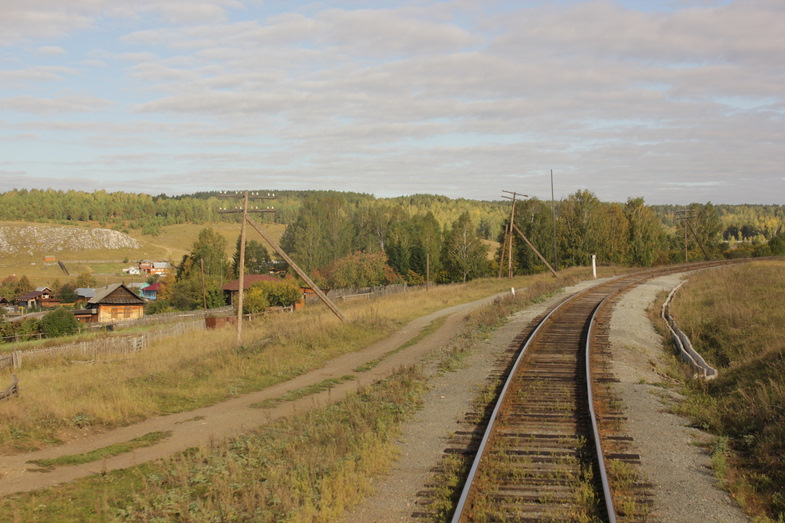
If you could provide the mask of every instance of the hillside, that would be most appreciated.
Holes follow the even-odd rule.
[[[135,250],[141,247],[140,242],[128,235],[111,229],[41,224],[20,223],[0,223],[0,252],[4,255],[32,255],[53,255],[64,252],[76,252],[94,250]]]

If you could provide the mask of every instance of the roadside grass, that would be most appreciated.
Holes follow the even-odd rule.
[[[350,395],[343,401],[283,419],[239,437],[215,442],[203,448],[194,448],[168,459],[78,480],[61,486],[9,496],[0,501],[0,521],[82,521],[86,520],[201,521],[332,521],[342,517],[346,509],[356,504],[372,490],[371,478],[386,472],[397,455],[394,438],[400,433],[400,424],[420,407],[428,379],[420,366],[412,366],[399,371],[389,378]],[[453,358],[456,351],[471,351],[471,340],[480,341],[489,325],[501,325],[509,313],[532,303],[527,293],[518,293],[518,297],[500,299],[468,315],[467,325],[452,350],[445,351],[441,358]],[[549,279],[546,283],[529,286],[550,292],[566,283]],[[453,476],[452,484],[461,483],[459,477]],[[265,330],[269,338],[275,330]],[[449,501],[443,510],[449,512]]]
[[[376,367],[376,366],[387,358],[405,349],[414,345],[437,330],[443,325],[447,318],[446,315],[433,320],[429,325],[424,328],[413,338],[392,351],[389,351],[380,357],[368,362],[353,369],[354,372],[366,372]]]
[[[154,445],[160,441],[167,438],[171,435],[171,431],[159,431],[152,432],[125,442],[115,444],[88,452],[79,454],[60,456],[56,458],[32,460],[27,462],[40,466],[42,471],[48,471],[60,466],[75,465],[94,462],[103,459],[124,453],[136,449]]]
[[[719,441],[712,450],[712,460],[721,483],[730,490],[747,512],[761,521],[785,521],[785,328],[785,264],[781,261],[761,261],[748,264],[721,268],[690,275],[689,280],[676,295],[671,311],[679,326],[690,338],[694,346],[720,372],[717,379],[707,383],[691,380],[685,382],[687,399],[676,408],[690,417],[695,425],[716,435]]]
[[[55,444],[82,433],[130,424],[155,415],[185,411],[216,403],[236,395],[263,389],[322,366],[325,362],[342,354],[357,351],[383,338],[417,316],[507,290],[512,286],[532,288],[543,285],[563,286],[587,277],[585,267],[562,272],[557,280],[543,274],[507,280],[487,279],[461,284],[432,287],[427,293],[422,288],[370,301],[343,302],[340,307],[351,322],[342,324],[324,306],[312,306],[296,313],[265,316],[247,324],[242,345],[236,345],[234,328],[190,332],[175,338],[163,339],[121,361],[111,361],[116,355],[99,356],[95,365],[67,365],[62,358],[38,359],[17,370],[22,392],[19,398],[0,403],[0,452],[27,451]]]
[[[342,383],[356,379],[354,375],[346,375],[339,378],[330,378],[322,381],[316,384],[292,390],[287,392],[279,398],[271,398],[264,401],[250,404],[250,408],[272,408],[283,402],[290,401],[294,401],[303,397],[318,393],[331,388]]]

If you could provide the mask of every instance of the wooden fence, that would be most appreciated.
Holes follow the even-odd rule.
[[[12,377],[12,382],[10,386],[4,390],[0,391],[0,401],[14,397],[18,396],[19,392],[18,381],[17,376],[14,374]]]
[[[115,336],[92,341],[85,341],[50,347],[41,348],[23,351],[13,351],[10,355],[0,356],[0,369],[11,366],[15,368],[21,368],[23,360],[71,355],[74,357],[93,358],[102,353],[128,353],[140,351],[145,348],[153,341],[162,338],[178,336],[190,331],[205,329],[205,319],[197,320],[177,323],[157,330],[137,335],[121,336]]]

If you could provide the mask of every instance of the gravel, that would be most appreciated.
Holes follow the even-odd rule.
[[[669,413],[663,399],[678,401],[678,394],[659,384],[666,380],[663,342],[644,313],[660,291],[669,290],[681,280],[678,275],[653,280],[627,293],[617,304],[611,324],[611,339],[614,357],[614,372],[620,380],[618,392],[626,406],[627,431],[634,439],[637,452],[641,455],[642,471],[647,481],[653,484],[653,506],[649,520],[675,522],[715,521],[732,522],[749,520],[726,492],[719,489],[710,467],[710,458],[705,449],[695,443],[711,441],[710,436],[687,426],[686,420]],[[595,282],[586,282],[566,290],[562,295],[517,313],[489,339],[478,344],[458,371],[432,377],[423,408],[404,428],[399,440],[400,458],[388,475],[374,480],[375,493],[346,515],[345,521],[380,522],[416,521],[412,514],[419,510],[415,500],[431,477],[431,471],[441,460],[450,432],[456,429],[464,413],[470,410],[472,399],[484,384],[498,356],[524,327],[551,304]]]

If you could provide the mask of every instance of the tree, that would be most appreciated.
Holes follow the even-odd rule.
[[[78,300],[79,296],[76,294],[74,285],[70,283],[64,283],[60,288],[58,294],[58,299],[63,303],[72,304]]]
[[[359,287],[370,287],[402,282],[403,278],[388,265],[386,255],[382,253],[355,252],[337,260],[332,269],[329,279],[330,286],[334,288]]]
[[[243,313],[248,314],[252,313],[263,312],[265,308],[272,306],[278,306],[285,307],[290,306],[302,299],[300,288],[291,283],[284,281],[277,282],[263,281],[255,283],[248,288],[244,295],[243,306]]]
[[[664,235],[661,223],[652,210],[644,204],[643,198],[629,198],[624,208],[624,213],[628,222],[629,235],[627,243],[629,247],[629,259],[632,264],[647,267],[651,266],[660,255],[664,241]]]
[[[560,204],[560,258],[565,266],[580,265],[588,265],[591,260],[591,255],[601,253],[606,225],[604,214],[605,210],[596,196],[587,190],[583,190],[571,195]]]
[[[92,273],[87,272],[81,273],[77,276],[76,281],[76,287],[81,288],[92,288],[96,286],[96,281]]]
[[[245,274],[263,274],[267,272],[269,267],[270,257],[269,253],[264,245],[255,240],[246,241],[245,254]],[[238,237],[232,263],[232,271],[235,278],[239,278],[240,241],[240,237]]]
[[[22,275],[17,284],[16,291],[16,296],[17,298],[33,290],[34,288],[32,284],[29,280],[26,275]]]
[[[50,338],[74,334],[79,331],[79,323],[71,312],[61,306],[43,316],[41,320],[41,328],[45,335]]]
[[[487,257],[488,251],[477,235],[475,227],[468,212],[464,212],[452,225],[445,235],[443,262],[447,278],[451,281],[464,281],[486,275],[490,272],[490,263]]]

